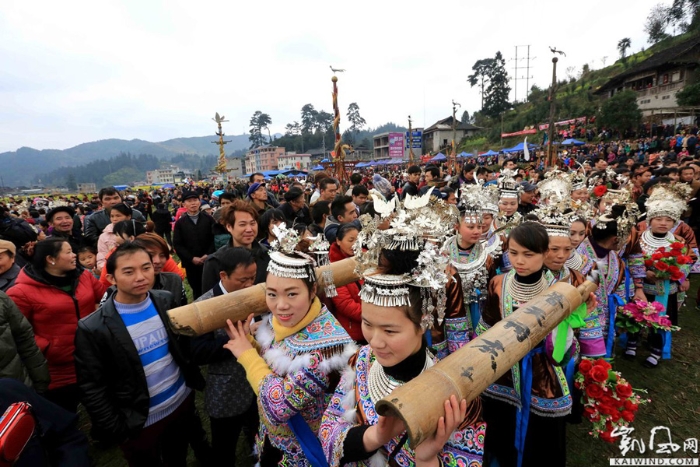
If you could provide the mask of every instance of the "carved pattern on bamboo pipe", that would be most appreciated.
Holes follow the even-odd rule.
[[[466,377],[467,378],[472,382],[474,382],[473,377],[473,372],[474,368],[473,366],[469,366],[471,367],[464,368],[461,374],[462,377]]]
[[[475,345],[474,347],[483,353],[487,353],[490,354],[491,362],[491,367],[494,373],[496,372],[498,367],[497,365],[496,358],[499,350],[505,353],[505,349],[503,345],[499,339],[493,342],[485,338],[481,338],[479,345]]]
[[[514,329],[518,342],[522,342],[528,339],[530,335],[530,329],[527,327],[516,321],[508,321],[504,326],[505,329]]]

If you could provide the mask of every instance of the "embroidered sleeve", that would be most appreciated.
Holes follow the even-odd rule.
[[[349,431],[356,424],[354,390],[355,371],[345,371],[337,387],[323,416],[318,436],[330,467],[339,467],[344,456],[344,445]]]
[[[489,282],[488,291],[488,295],[486,305],[483,310],[481,318],[475,330],[477,335],[480,335],[486,332],[492,326],[501,320],[500,301],[500,297],[497,291],[500,287],[502,283],[502,276],[496,276]]]
[[[579,340],[581,352],[581,355],[587,357],[601,357],[606,355],[606,348],[599,316],[598,309],[594,309],[584,318],[585,326],[579,329]]]
[[[308,354],[308,360],[297,369],[291,371],[283,377],[271,372],[262,379],[259,386],[259,398],[263,416],[270,425],[283,425],[294,415],[301,412],[311,404],[318,404],[319,397],[328,389],[329,381],[328,375],[319,368],[322,361],[322,357],[319,352],[314,351]]]
[[[448,353],[451,354],[469,342],[469,337],[468,333],[469,329],[469,321],[467,317],[462,317],[460,318],[446,319],[444,325],[448,349]]]
[[[646,267],[645,269],[643,254],[640,252],[635,252],[630,254],[628,263],[631,276],[635,279],[644,279],[646,276]]]

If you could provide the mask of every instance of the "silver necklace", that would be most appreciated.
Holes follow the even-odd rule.
[[[397,380],[386,374],[382,365],[375,360],[371,365],[368,376],[368,390],[370,399],[374,405],[380,400],[389,395],[395,389],[404,384],[404,382]],[[424,366],[421,373],[428,369],[434,364],[432,356],[429,351],[426,351],[426,358]]]
[[[514,300],[521,303],[525,303],[544,292],[548,287],[548,283],[543,273],[542,276],[535,284],[523,284],[516,280],[515,275],[512,276],[508,281],[506,288],[508,292]]]
[[[668,232],[664,237],[660,238],[655,237],[652,233],[650,229],[643,231],[641,238],[641,245],[643,250],[645,254],[649,255],[653,253],[660,248],[668,248],[675,239],[675,237],[672,233]]]
[[[581,254],[574,250],[570,258],[566,261],[565,266],[577,271],[581,271],[583,264],[583,258]]]

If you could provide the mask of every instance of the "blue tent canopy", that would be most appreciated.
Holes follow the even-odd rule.
[[[376,164],[378,163],[373,160],[372,160],[366,164],[368,165],[366,166],[370,166],[370,167],[378,165]]]
[[[473,154],[462,151],[464,152],[459,153],[457,157],[462,158],[473,157]]]
[[[217,197],[224,193],[224,190],[217,190],[212,193],[212,196]]]
[[[444,154],[440,152],[432,158],[431,157],[430,161],[444,161],[447,159],[445,155]]]
[[[130,185],[114,185],[114,188],[119,191],[123,191],[130,187],[128,186]]]
[[[577,146],[584,145],[585,143],[572,138],[570,138],[565,140],[560,144],[565,145],[572,145]]]
[[[499,154],[499,153],[492,150],[490,150],[484,153],[480,154],[480,156],[495,156]]]
[[[379,165],[387,165],[391,162],[390,161],[389,159],[385,159],[380,161],[376,164]]]
[[[357,164],[356,163],[355,168],[362,168],[367,167],[367,163],[365,162],[361,162]]]
[[[403,159],[400,158],[390,159],[389,163],[393,165],[399,164],[403,164],[404,163]]]
[[[324,167],[320,164],[316,166],[311,169],[317,171],[324,170]]]
[[[176,187],[172,184],[164,184],[163,183],[162,188],[171,189]]]
[[[329,159],[325,158],[320,162],[323,163],[327,163],[332,162]]]
[[[502,151],[506,153],[523,152],[524,150],[524,145],[523,143],[519,143],[519,144],[513,147],[513,148],[505,149]],[[528,149],[532,149],[536,147],[536,145],[532,144],[528,144]]]

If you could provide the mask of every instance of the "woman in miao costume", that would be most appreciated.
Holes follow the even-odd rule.
[[[522,189],[518,183],[514,178],[515,172],[504,168],[498,181],[499,199],[499,215],[493,220],[494,230],[501,236],[502,253],[498,267],[498,273],[506,273],[512,269],[508,254],[507,242],[507,237],[510,231],[515,227],[521,224],[522,220],[522,215],[517,212],[520,197],[520,193]]]
[[[484,211],[484,207],[488,201],[488,196],[483,188],[479,185],[463,185],[460,191],[459,220],[456,226],[457,234],[447,239],[444,245],[444,249],[450,257],[450,269],[452,274],[458,274],[461,279],[464,303],[468,310],[470,338],[475,336],[475,331],[481,316],[481,309],[485,303],[487,295],[487,285],[494,272],[494,261],[491,254],[500,251],[500,240],[489,242],[490,238],[482,241],[482,228],[484,221],[484,216],[491,214]],[[498,234],[491,237],[498,239]]]
[[[578,355],[578,342],[569,326],[565,338],[557,339],[558,329],[554,331],[522,360],[483,392],[484,418],[487,424],[485,452],[485,460],[489,465],[512,466],[564,466],[566,462],[566,442],[565,418],[572,409],[572,395],[566,379],[564,367]],[[478,329],[480,335],[485,333],[494,325],[543,292],[556,281],[553,274],[543,266],[549,243],[548,233],[542,225],[532,222],[526,222],[511,231],[508,241],[509,252],[513,268],[510,272],[494,277],[489,284],[489,300],[484,310]],[[594,296],[590,296],[587,305],[589,309],[593,307]]]
[[[684,185],[657,185],[645,204],[648,228],[639,234],[632,245],[629,257],[629,264],[635,287],[634,299],[649,302],[658,301],[666,307],[666,313],[674,326],[678,324],[678,293],[688,291],[691,263],[680,266],[680,277],[668,279],[660,278],[657,270],[646,266],[645,262],[660,248],[673,252],[672,244],[679,243],[687,248],[686,239],[670,231],[687,207],[688,188]],[[671,348],[670,333],[653,332],[649,336],[649,343],[651,347],[651,353],[644,363],[647,367],[656,367],[662,358],[670,358]],[[635,358],[637,349],[637,335],[629,334],[625,354],[629,358]],[[697,260],[691,250],[685,254]]]
[[[390,394],[397,387],[413,379],[438,360],[430,351],[426,338],[432,326],[445,327],[450,349],[454,350],[466,342],[466,329],[460,326],[450,328],[450,318],[445,318],[440,325],[431,295],[443,288],[449,279],[445,271],[447,259],[434,244],[425,241],[429,229],[412,223],[400,209],[389,231],[376,231],[364,239],[369,247],[360,260],[365,282],[361,293],[362,303],[363,334],[369,345],[363,347],[351,361],[351,369],[344,374],[324,416],[319,435],[330,466],[350,465],[371,466],[389,465],[394,466],[481,466],[485,426],[480,421],[480,403],[478,399],[468,404],[453,397],[445,403],[445,414],[438,422],[436,435],[422,443],[414,450],[409,447],[403,424],[399,419],[379,416],[375,409],[376,402]],[[440,241],[442,235],[432,231],[431,241]],[[407,216],[414,220],[421,216]]]
[[[610,207],[610,211],[596,218],[590,234],[578,247],[578,251],[581,255],[594,263],[595,274],[598,278],[599,286],[595,293],[597,301],[597,307],[595,311],[605,340],[605,347],[601,354],[587,353],[586,356],[601,356],[612,357],[615,334],[614,322],[617,308],[625,304],[625,265],[618,252],[625,248],[637,219],[639,212],[635,203],[630,202],[626,204],[615,204]],[[590,329],[591,334],[595,331]]]
[[[245,369],[247,378],[258,398],[259,413],[261,422],[256,444],[260,465],[305,466],[318,466],[313,457],[324,458],[316,435],[324,412],[341,374],[347,369],[348,360],[358,349],[347,333],[316,296],[317,286],[313,259],[301,250],[306,241],[299,242],[295,231],[278,226],[274,230],[278,240],[273,245],[266,283],[266,301],[271,313],[258,325],[254,340],[250,334],[251,315],[245,323],[240,322],[235,325],[228,320],[229,342],[225,345]]]

